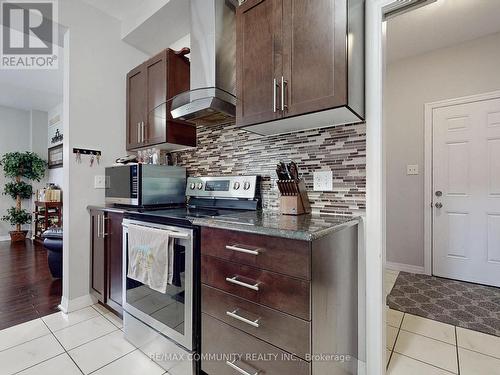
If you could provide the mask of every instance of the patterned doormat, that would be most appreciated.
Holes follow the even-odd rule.
[[[393,288],[387,298],[387,303],[390,308],[453,325],[493,335],[500,336],[500,288],[486,286],[443,278],[404,272],[400,272]]]

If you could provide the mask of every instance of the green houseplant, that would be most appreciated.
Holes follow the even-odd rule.
[[[0,164],[3,169],[5,177],[12,179],[12,181],[7,183],[4,188],[4,194],[9,196],[16,201],[16,206],[8,209],[6,215],[2,216],[2,220],[7,222],[14,226],[15,230],[10,232],[12,242],[24,241],[26,237],[27,231],[21,231],[22,226],[31,222],[31,213],[22,208],[22,200],[29,199],[32,195],[32,186],[22,179],[39,181],[44,177],[47,163],[36,154],[32,152],[12,152],[4,154],[0,160]]]

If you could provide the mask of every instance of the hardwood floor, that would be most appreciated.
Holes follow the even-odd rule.
[[[52,279],[47,262],[47,253],[43,246],[28,240],[24,243],[11,245],[10,241],[0,242],[0,330],[21,323],[58,311],[57,307],[60,302],[62,291],[62,279]]]

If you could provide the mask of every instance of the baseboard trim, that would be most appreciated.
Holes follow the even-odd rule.
[[[386,262],[385,265],[387,269],[390,269],[396,271],[400,271],[418,274],[425,274],[425,270],[423,266],[416,266],[407,264],[392,262]]]
[[[65,313],[69,313],[92,305],[97,303],[97,299],[89,294],[74,299],[68,300],[64,295],[61,299],[61,302],[58,308]]]

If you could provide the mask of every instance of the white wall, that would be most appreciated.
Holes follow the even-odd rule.
[[[81,301],[88,300],[89,286],[89,217],[86,207],[90,204],[104,204],[104,192],[93,188],[94,176],[104,174],[104,166],[109,165],[119,156],[125,155],[125,138],[126,72],[145,60],[147,56],[121,41],[119,21],[78,0],[60,1],[60,23],[69,29],[65,47],[65,59],[70,59],[65,83],[64,124],[64,145],[65,159],[63,192],[64,190],[64,271],[62,308],[75,309]],[[79,165],[71,153],[74,147],[88,148],[102,151],[101,165],[90,168],[88,159],[84,158],[83,163]]]
[[[31,147],[30,112],[23,110],[0,106],[0,156],[8,152],[25,151],[29,151]],[[0,167],[0,216],[3,216],[8,208],[12,207],[16,203],[8,196],[3,195],[3,190],[5,183],[9,181],[4,177],[2,169]],[[0,240],[5,240],[9,239],[9,231],[13,229],[9,224],[2,221],[0,224]],[[25,204],[25,208],[29,207],[29,204]]]
[[[387,261],[420,267],[424,266],[424,122],[424,104],[430,102],[492,91],[500,89],[500,33],[449,48],[394,62],[388,65],[386,78],[385,105],[387,168]],[[406,176],[406,164],[419,164],[420,174],[416,176]]]
[[[49,169],[48,172],[47,182],[52,183],[62,188],[63,184],[63,168],[56,168],[52,169]],[[62,124],[64,116],[63,115],[63,107],[62,102],[56,106],[48,111],[48,116],[47,120],[49,121],[57,116],[59,116],[61,120],[61,125],[57,125],[62,129],[63,124]],[[46,136],[47,142],[48,144],[48,136]]]

